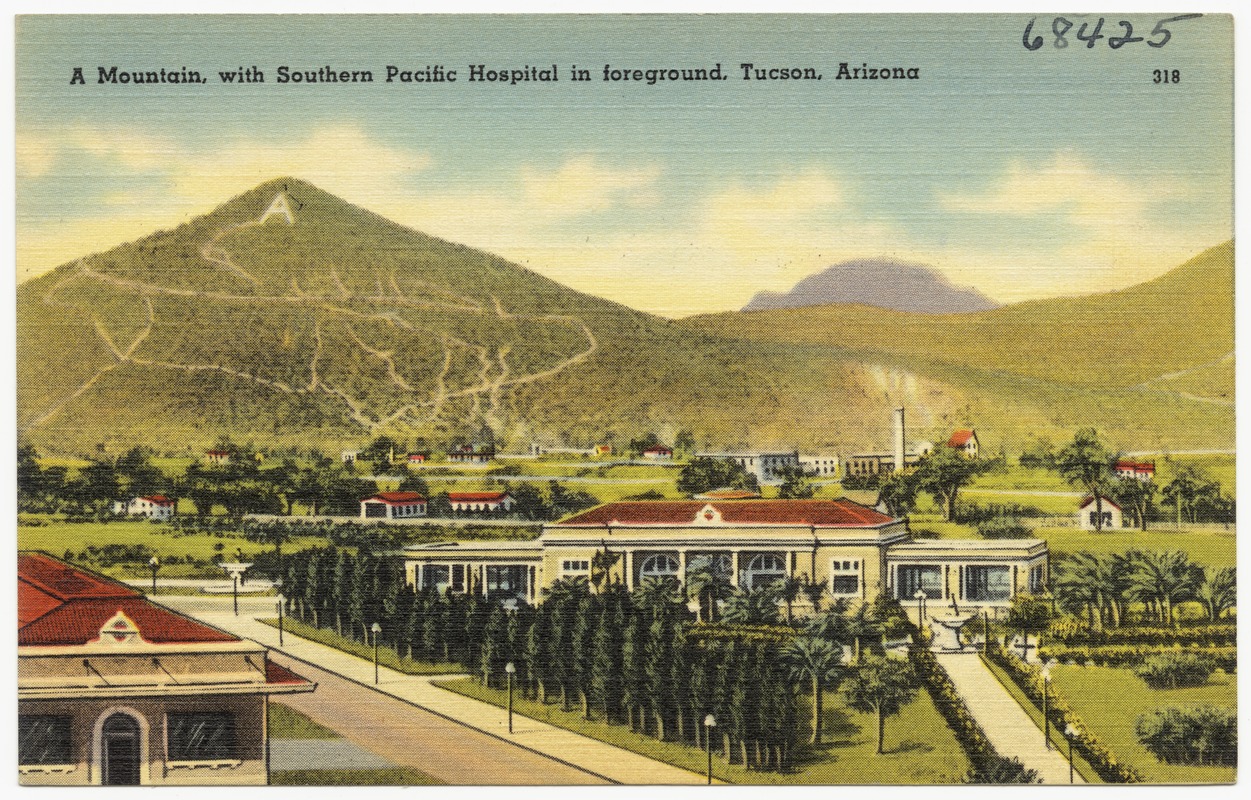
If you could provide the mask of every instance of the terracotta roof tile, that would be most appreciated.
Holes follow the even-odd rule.
[[[973,430],[967,429],[958,429],[952,434],[947,443],[948,447],[961,447],[968,443],[974,436]]]
[[[694,524],[700,511],[709,505],[720,515],[723,524],[836,527],[874,527],[896,521],[891,517],[851,501],[841,500],[794,500],[684,501],[627,501],[611,503],[569,517],[556,524],[576,526],[597,526],[611,523],[625,525],[671,525],[680,526]]]
[[[381,492],[365,499],[368,500],[380,500],[390,504],[420,502],[425,502],[425,497],[419,493],[415,492],[406,492],[399,491],[395,492]]]
[[[449,492],[448,497],[450,502],[484,502],[497,501],[501,500],[507,496],[507,492]]]

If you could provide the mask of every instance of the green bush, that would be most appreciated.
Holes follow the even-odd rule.
[[[981,537],[991,539],[1020,539],[1029,537],[1031,529],[1015,516],[997,516],[977,524],[977,531]]]
[[[1188,646],[1196,645],[1214,647],[1235,646],[1237,639],[1236,624],[1210,624],[1175,627],[1124,626],[1118,628],[1094,629],[1075,617],[1063,616],[1053,620],[1048,629],[1048,638],[1070,645],[1140,645],[1163,646],[1179,645]]]
[[[1039,657],[1045,660],[1054,659],[1063,663],[1073,663],[1083,666],[1132,667],[1143,664],[1149,658],[1162,655],[1173,655],[1184,652],[1176,649],[1146,648],[1137,645],[1075,646],[1044,644],[1039,649]],[[1214,667],[1231,674],[1235,673],[1237,668],[1237,652],[1235,647],[1203,648],[1199,653],[1211,661]]]
[[[1190,687],[1205,685],[1215,670],[1215,664],[1212,659],[1198,653],[1180,652],[1160,654],[1148,657],[1143,663],[1134,668],[1134,674],[1141,678],[1151,687],[1155,689]]]
[[[1140,716],[1135,725],[1138,740],[1160,761],[1171,764],[1232,766],[1237,764],[1237,716],[1235,710],[1208,706],[1190,708],[1168,707]]]

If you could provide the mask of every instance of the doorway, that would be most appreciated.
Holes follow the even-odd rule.
[[[128,714],[116,713],[106,719],[102,727],[101,766],[102,784],[107,785],[140,785],[140,764],[141,754],[140,729],[136,720]]]

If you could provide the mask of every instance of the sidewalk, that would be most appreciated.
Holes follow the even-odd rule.
[[[1069,780],[1069,766],[1060,733],[1053,728],[1052,749],[1046,750],[1042,731],[975,654],[936,654],[938,662],[946,670],[957,690],[999,754],[1005,757],[1017,757],[1027,768],[1036,770],[1044,784],[1067,784]],[[1074,772],[1074,783],[1085,783],[1080,774]]]
[[[656,761],[623,749],[519,715],[514,714],[514,734],[508,734],[506,710],[433,686],[431,681],[452,676],[410,676],[381,666],[376,690],[484,732],[621,784],[652,785],[704,784],[706,776]],[[156,600],[178,611],[235,634],[256,641],[282,654],[311,663],[374,690],[374,666],[372,662],[289,634],[284,634],[284,647],[278,647],[278,630],[256,620],[252,615],[273,616],[273,604],[249,598],[247,605],[241,597],[241,614],[235,617],[229,602],[201,597],[158,596]]]

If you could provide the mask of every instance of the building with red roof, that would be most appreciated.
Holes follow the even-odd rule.
[[[477,492],[449,492],[448,497],[452,510],[456,512],[492,512],[498,510],[511,511],[514,501],[510,494],[504,491],[479,491]]]
[[[440,591],[475,592],[505,600],[533,602],[557,580],[590,575],[597,552],[617,555],[605,578],[630,589],[652,578],[684,582],[688,570],[714,565],[738,589],[758,589],[787,577],[825,585],[828,598],[863,603],[884,595],[911,602],[919,591],[932,600],[998,613],[1007,609],[1016,593],[1041,589],[1047,579],[1047,544],[1041,540],[1001,542],[938,540],[914,547],[905,521],[849,500],[697,499],[611,502],[545,525],[537,541],[441,542],[413,545],[406,549],[406,571],[415,588],[437,587]]]
[[[1078,513],[1078,523],[1081,528],[1086,530],[1107,529],[1120,529],[1123,525],[1123,511],[1119,505],[1105,496],[1101,496],[1098,500],[1092,495],[1086,495],[1079,504]]]
[[[381,492],[361,500],[361,519],[386,519],[390,520],[420,517],[426,516],[428,504],[426,498],[419,493],[408,491],[395,491],[391,492]]]
[[[672,460],[674,453],[672,448],[662,444],[657,444],[644,449],[641,454],[644,459],[651,460]]]
[[[1155,463],[1151,461],[1138,461],[1130,459],[1120,459],[1115,463],[1113,471],[1121,479],[1133,479],[1145,482],[1153,480],[1155,475]]]
[[[312,691],[316,685],[270,661],[266,648],[155,604],[129,586],[38,552],[21,552],[18,559],[18,727],[20,783],[31,785],[142,785],[267,784],[269,765],[265,738],[269,695]]]
[[[977,458],[979,454],[979,444],[976,432],[972,429],[957,429],[949,438],[947,442],[948,447],[959,450],[965,455],[970,458]]]

